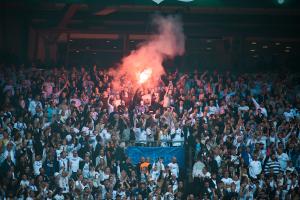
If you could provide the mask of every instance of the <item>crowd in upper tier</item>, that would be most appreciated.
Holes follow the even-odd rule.
[[[112,85],[113,77],[106,71],[95,66],[66,69],[62,67],[43,69],[32,67],[0,65],[0,72],[0,199],[84,199],[88,200],[105,199],[152,199],[156,200],[189,199],[299,199],[300,140],[300,78],[297,74],[275,73],[238,74],[201,71],[195,71],[187,73],[168,72],[154,88],[141,88],[136,91],[129,81],[116,90]],[[123,150],[132,145],[137,146],[184,147],[186,152],[186,167],[192,171],[180,169],[175,156],[168,164],[162,158],[155,160],[142,157],[139,163],[133,163]]]

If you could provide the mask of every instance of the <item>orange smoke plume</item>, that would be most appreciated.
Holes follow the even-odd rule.
[[[158,83],[160,78],[165,72],[162,64],[165,59],[171,59],[178,55],[183,55],[185,51],[185,39],[184,35],[181,21],[178,16],[168,16],[164,17],[160,15],[155,15],[152,22],[154,26],[157,30],[157,33],[150,36],[149,40],[146,41],[140,44],[137,49],[131,52],[127,57],[123,58],[121,62],[117,68],[110,71],[110,73],[113,77],[112,85],[116,90],[125,86],[127,87],[136,88],[143,86],[151,85],[151,87],[155,87]]]

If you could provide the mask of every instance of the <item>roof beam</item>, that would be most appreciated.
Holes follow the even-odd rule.
[[[72,18],[75,15],[76,11],[81,7],[79,6],[81,5],[77,4],[66,5],[66,11],[63,16],[63,17],[60,21],[57,27],[58,31],[59,30],[65,29],[70,22]],[[45,36],[45,39],[50,43],[56,43],[60,36],[62,32],[60,31],[56,34],[49,34]]]
[[[58,27],[58,28],[62,29],[60,28],[65,28],[75,14],[76,12],[80,7],[80,5],[78,4],[70,4],[72,5],[68,5],[67,11],[65,13],[61,21],[59,22]]]
[[[104,8],[94,14],[100,16],[105,16],[113,13],[119,10],[118,9],[117,7],[106,7]]]

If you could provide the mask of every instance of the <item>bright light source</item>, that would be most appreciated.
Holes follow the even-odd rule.
[[[133,43],[136,41],[132,40],[129,42]]]
[[[250,43],[253,45],[255,45],[258,44],[254,41]]]
[[[252,49],[249,51],[254,52],[255,52],[255,49]]]
[[[280,45],[280,42],[276,42],[275,45],[278,46]]]
[[[109,39],[108,41],[107,39],[106,43],[110,43]]]
[[[148,68],[149,69],[146,69],[139,74],[139,78],[138,82],[141,84],[145,83],[150,77],[152,73],[152,69]]]
[[[285,3],[285,0],[277,0],[277,3],[281,5]]]

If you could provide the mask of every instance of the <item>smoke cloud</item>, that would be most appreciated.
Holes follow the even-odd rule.
[[[170,15],[165,17],[160,15],[154,15],[152,22],[153,26],[157,29],[157,33],[151,35],[149,39],[139,45],[137,49],[131,52],[128,56],[123,58],[121,62],[116,69],[112,69],[110,73],[113,77],[113,88],[117,89],[126,86],[130,86],[134,88],[142,87],[156,86],[160,77],[165,73],[164,69],[162,64],[165,59],[172,59],[178,55],[183,55],[185,51],[185,38],[181,21],[179,16]],[[147,80],[139,80],[142,78]]]

